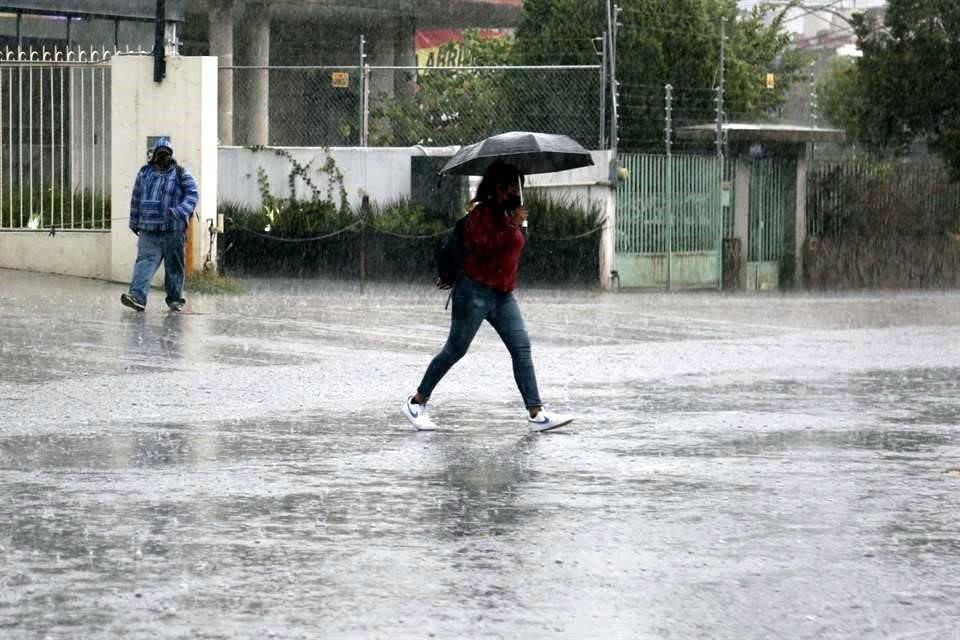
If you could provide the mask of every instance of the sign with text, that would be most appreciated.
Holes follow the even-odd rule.
[[[415,39],[416,45],[417,66],[421,68],[462,66],[468,63],[468,55],[463,46],[463,31],[454,29],[443,29],[439,30],[417,30]],[[484,38],[492,38],[503,37],[510,31],[505,29],[485,29],[480,31],[480,36]]]

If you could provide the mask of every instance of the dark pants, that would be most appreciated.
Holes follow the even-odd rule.
[[[138,240],[138,253],[134,268],[132,281],[130,287],[130,294],[142,303],[146,303],[151,279],[163,261],[165,272],[166,303],[183,302],[182,294],[184,279],[184,253],[186,230],[182,224],[176,224],[176,228],[168,231],[141,231]]]
[[[451,367],[466,353],[483,320],[489,322],[501,337],[511,356],[515,380],[527,408],[541,405],[531,351],[531,346],[519,307],[512,293],[501,293],[461,275],[453,291],[450,332],[442,351],[431,361],[417,390],[423,398],[429,398],[434,388]]]

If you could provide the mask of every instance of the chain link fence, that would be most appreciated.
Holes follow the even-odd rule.
[[[426,69],[415,67],[306,66],[288,67],[221,67],[221,87],[232,87],[233,111],[233,145],[318,146],[438,146],[466,144],[507,130],[536,130],[569,135],[588,148],[604,148],[607,144],[607,86],[601,65],[566,66],[437,67]]]

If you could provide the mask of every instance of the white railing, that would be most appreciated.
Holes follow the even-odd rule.
[[[110,58],[122,52],[104,49],[36,49],[0,51],[0,230],[104,230],[110,228]]]

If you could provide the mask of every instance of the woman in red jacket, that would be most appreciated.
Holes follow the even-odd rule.
[[[416,392],[404,404],[403,412],[417,429],[425,430],[437,428],[428,413],[427,403],[435,386],[447,372],[465,353],[483,321],[488,321],[501,337],[512,358],[514,376],[528,413],[528,427],[534,431],[547,431],[570,423],[573,418],[545,411],[540,400],[532,358],[530,342],[519,307],[512,293],[516,286],[518,267],[525,243],[525,237],[521,228],[529,213],[521,206],[520,191],[523,177],[515,166],[497,161],[488,167],[478,188],[464,230],[465,257],[462,273],[454,286],[450,333],[442,350],[430,363]]]

